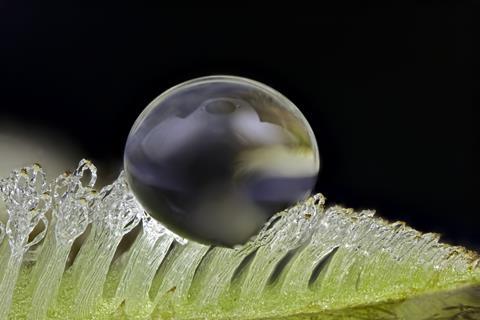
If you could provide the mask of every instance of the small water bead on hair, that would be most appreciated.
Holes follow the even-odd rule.
[[[137,200],[151,216],[180,236],[203,243],[230,247],[247,241],[254,236],[272,215],[302,200],[310,194],[315,185],[319,169],[319,152],[314,135],[306,119],[294,104],[274,89],[253,80],[231,76],[213,76],[195,79],[178,85],[168,90],[155,99],[141,114],[131,129],[125,148],[124,165],[127,181]]]

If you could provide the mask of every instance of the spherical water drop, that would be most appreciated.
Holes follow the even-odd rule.
[[[192,80],[173,87],[159,96],[144,110],[135,123],[130,133],[125,147],[124,162],[127,180],[136,198],[150,215],[179,235],[202,243],[227,246],[242,244],[257,233],[267,220],[275,213],[286,208],[309,195],[314,187],[319,169],[319,155],[314,135],[307,121],[293,103],[272,88],[252,80],[230,76],[212,76]]]

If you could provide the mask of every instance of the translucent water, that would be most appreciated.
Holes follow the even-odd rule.
[[[258,232],[267,220],[274,214],[306,198],[314,187],[319,169],[319,155],[314,135],[307,121],[295,105],[279,93],[263,84],[243,78],[228,76],[216,76],[196,79],[179,85],[162,94],[149,105],[134,124],[126,143],[124,161],[127,178],[134,194],[150,215],[180,235],[203,243],[227,246],[243,244]]]

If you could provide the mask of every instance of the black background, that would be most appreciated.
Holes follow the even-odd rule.
[[[380,215],[392,220],[401,219],[419,230],[441,232],[449,242],[480,249],[478,201],[477,156],[478,141],[474,133],[471,76],[471,15],[469,6],[419,3],[414,6],[293,8],[277,6],[267,10],[245,4],[234,7],[159,8],[121,5],[98,7],[67,4],[46,5],[43,1],[32,3],[0,0],[0,117],[9,117],[59,130],[84,149],[90,159],[115,162],[121,160],[125,140],[136,117],[149,102],[168,87],[194,77],[215,74],[233,74],[253,78],[274,87],[292,100],[309,120],[318,140],[322,163],[316,191],[324,193],[330,203],[338,203],[357,208],[376,208]]]

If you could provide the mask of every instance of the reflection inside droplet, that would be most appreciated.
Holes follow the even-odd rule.
[[[208,113],[215,114],[226,114],[231,113],[235,111],[236,107],[235,103],[231,99],[227,99],[221,98],[220,99],[216,99],[208,100],[205,104],[205,108]]]

